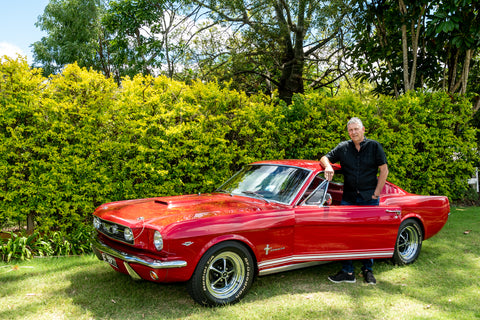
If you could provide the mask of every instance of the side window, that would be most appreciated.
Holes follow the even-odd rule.
[[[327,193],[327,189],[329,184],[329,181],[325,180],[309,195],[311,196],[307,197],[304,203],[306,205],[318,206],[331,205],[332,203],[331,195]]]
[[[322,173],[320,174],[319,174],[314,178],[301,199],[299,203],[302,204],[321,183],[322,182],[326,179],[323,178],[323,173]]]
[[[343,193],[343,189],[344,179],[343,173],[340,171],[336,171],[334,175],[333,180],[329,183],[328,192],[332,197],[332,205],[340,205]],[[325,180],[323,174],[324,173],[319,173],[313,180],[307,189],[305,193],[299,203],[303,204],[304,202],[319,185]]]

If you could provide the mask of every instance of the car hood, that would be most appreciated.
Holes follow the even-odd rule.
[[[102,219],[117,223],[131,227],[137,227],[146,223],[149,225],[159,227],[168,225],[172,223],[189,220],[202,219],[215,216],[222,216],[243,213],[256,212],[281,208],[285,208],[285,205],[254,198],[239,196],[234,196],[227,194],[213,193],[215,194],[190,195],[152,198],[148,199],[128,200],[104,204],[97,208],[94,214]]]

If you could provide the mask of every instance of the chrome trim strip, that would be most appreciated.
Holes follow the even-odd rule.
[[[142,279],[133,269],[128,263],[124,261],[123,263],[129,275],[130,275],[132,279],[137,280],[142,280]]]
[[[285,264],[294,264],[301,263],[307,261],[327,261],[343,259],[350,259],[377,258],[381,258],[390,257],[394,255],[394,250],[388,251],[367,252],[353,253],[335,253],[329,254],[307,255],[295,255],[288,257],[283,258],[264,261],[258,264],[259,269],[266,269],[275,267],[276,265]]]
[[[112,248],[102,242],[98,238],[94,237],[91,240],[92,246],[93,248],[126,262],[131,263],[135,263],[149,267],[155,269],[176,268],[187,267],[187,262],[182,260],[168,261],[164,262],[152,259],[147,260],[142,258],[119,251]]]
[[[324,264],[331,262],[332,261],[313,261],[315,262],[310,262],[300,263],[292,265],[283,266],[279,267],[266,269],[259,271],[259,276],[263,276],[281,272],[290,271],[303,268]]]

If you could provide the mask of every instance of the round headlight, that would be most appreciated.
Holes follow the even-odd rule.
[[[155,231],[154,235],[154,239],[153,241],[155,248],[159,251],[161,251],[163,248],[163,239],[159,231]]]
[[[95,216],[93,219],[93,224],[94,228],[98,230],[98,228],[99,230],[101,226],[101,222],[99,218]]]
[[[125,240],[129,242],[133,241],[134,238],[132,230],[129,228],[125,228],[124,231],[124,236]]]

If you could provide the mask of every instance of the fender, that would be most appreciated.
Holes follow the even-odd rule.
[[[249,250],[252,254],[252,257],[254,260],[255,265],[257,265],[258,252],[253,244],[246,238],[242,236],[235,234],[226,234],[228,235],[223,235],[213,238],[209,242],[205,243],[199,252],[196,256],[193,261],[196,266],[201,258],[209,249],[218,244],[222,242],[229,241],[235,241],[240,242],[245,245],[246,245]]]

